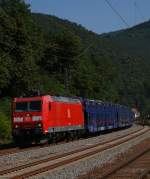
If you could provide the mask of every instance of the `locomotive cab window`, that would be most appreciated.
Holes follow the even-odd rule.
[[[15,111],[18,112],[22,112],[27,111],[28,107],[28,103],[26,102],[17,102],[15,106]]]
[[[40,112],[42,107],[41,108],[42,104],[41,101],[31,101],[29,102],[16,102],[15,107],[15,112]]]
[[[41,101],[33,101],[29,102],[29,111],[38,111],[36,112],[41,111]]]

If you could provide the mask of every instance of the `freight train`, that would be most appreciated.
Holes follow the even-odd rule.
[[[130,108],[121,105],[104,102],[97,100],[92,100],[80,98],[76,98],[56,96],[44,95],[43,96],[29,97],[18,98],[14,98],[12,104],[12,134],[14,141],[18,144],[29,142],[39,142],[44,139],[46,139],[50,142],[60,137],[68,138],[69,137],[77,137],[83,134],[94,134],[103,131],[121,128],[133,125],[134,115]]]

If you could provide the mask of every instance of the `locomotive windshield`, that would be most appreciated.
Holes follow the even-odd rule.
[[[29,102],[16,102],[15,108],[15,112],[40,112],[41,110],[41,101],[31,101]]]

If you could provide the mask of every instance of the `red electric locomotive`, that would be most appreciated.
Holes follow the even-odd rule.
[[[64,135],[66,136],[79,133],[84,130],[84,113],[82,105],[80,101],[80,100],[67,97],[59,97],[46,95],[44,96],[33,97],[23,98],[16,98],[13,100],[12,107],[12,134],[15,142],[20,144],[25,142],[26,141],[33,141],[40,142],[41,139],[45,139],[45,138],[50,140],[53,139],[59,135],[63,136]]]

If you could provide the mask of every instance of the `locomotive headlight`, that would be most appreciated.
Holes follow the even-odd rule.
[[[41,127],[42,125],[40,123],[36,126]]]
[[[33,116],[32,119],[34,121],[39,121],[43,118],[40,116]]]
[[[23,122],[23,117],[14,117],[14,122]]]

